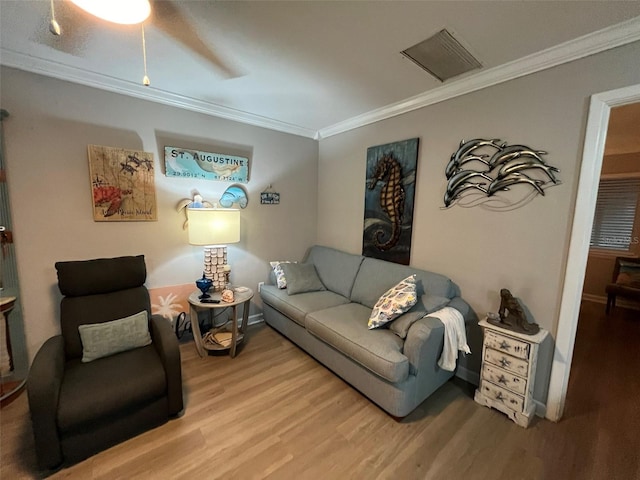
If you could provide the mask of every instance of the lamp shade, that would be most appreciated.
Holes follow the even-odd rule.
[[[187,208],[189,243],[193,245],[223,245],[232,243],[236,243],[240,241],[240,211],[236,209],[196,208]]]
[[[110,22],[122,24],[134,24],[141,23],[150,16],[150,4],[148,0],[72,0],[70,1],[89,13],[97,17]]]

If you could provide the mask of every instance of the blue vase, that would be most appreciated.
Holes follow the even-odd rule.
[[[197,298],[201,299],[210,298],[210,295],[206,292],[211,288],[212,284],[213,283],[211,279],[206,278],[204,272],[203,273],[203,277],[195,281],[197,288],[203,293]]]

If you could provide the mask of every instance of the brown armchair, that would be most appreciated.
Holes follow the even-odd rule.
[[[640,300],[640,258],[616,257],[612,280],[606,287],[607,298],[606,313],[610,312],[611,308],[615,308],[616,297],[621,296]]]
[[[56,263],[59,289],[63,295],[60,311],[61,334],[46,341],[35,357],[28,376],[27,387],[37,457],[41,468],[53,468],[63,463],[73,463],[163,423],[183,409],[182,383],[179,345],[171,327],[164,318],[151,315],[149,294],[145,286],[146,272],[144,256],[138,256]],[[131,339],[136,338],[130,324],[123,325],[122,320],[128,321],[129,316],[135,317],[138,333],[151,342],[144,346],[130,345]],[[102,351],[95,360],[87,352],[94,342]],[[125,350],[110,354],[109,350]]]

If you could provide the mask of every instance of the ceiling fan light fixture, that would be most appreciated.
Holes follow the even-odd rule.
[[[107,21],[120,24],[135,24],[140,23],[149,17],[151,9],[150,4],[148,0],[70,0],[76,5],[92,15]]]

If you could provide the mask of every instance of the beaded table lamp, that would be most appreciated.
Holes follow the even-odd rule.
[[[214,291],[223,290],[229,278],[230,268],[227,262],[227,244],[240,242],[240,211],[235,209],[201,208],[187,208],[189,243],[193,245],[204,245],[204,265],[203,276],[211,280]]]

